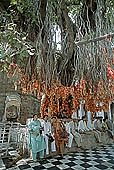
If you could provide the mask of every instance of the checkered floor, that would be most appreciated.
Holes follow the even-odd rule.
[[[5,159],[1,159],[0,162],[0,170],[8,169],[9,170],[64,170],[62,169],[71,170],[84,170],[82,169],[89,170],[97,170],[101,169],[105,170],[114,170],[114,145],[104,145],[106,146],[101,146],[98,148],[97,149],[84,151],[85,152],[70,153],[67,155],[65,155],[63,159],[59,156],[57,156],[53,158],[47,159],[41,162],[32,162],[28,159],[24,159],[20,160],[16,166],[11,168],[7,168],[7,162]]]

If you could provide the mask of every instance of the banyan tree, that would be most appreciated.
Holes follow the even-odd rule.
[[[44,93],[45,96],[42,102],[41,112],[44,113],[48,106],[53,114],[65,110],[70,114],[79,107],[80,101],[85,101],[85,109],[93,112],[103,110],[107,111],[108,107],[108,103],[114,101],[114,26],[114,4],[113,0],[25,0],[2,0],[0,3],[0,13],[1,17],[0,30],[0,58],[2,66],[8,73],[8,77],[12,77],[14,81],[15,89],[20,82],[23,93],[30,93],[36,95],[39,99]]]

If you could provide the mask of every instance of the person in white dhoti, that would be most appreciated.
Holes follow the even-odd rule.
[[[78,130],[80,133],[85,133],[91,131],[87,128],[86,121],[86,116],[82,116],[82,120],[79,121]]]
[[[44,115],[43,120],[44,118],[44,120],[41,125],[43,128],[43,132],[42,132],[44,136],[46,145],[46,156],[50,155],[49,154],[49,146],[48,145],[50,138],[53,139],[54,139],[54,137],[51,131],[51,124],[48,120],[48,115]],[[51,150],[52,152],[56,152],[55,140],[51,141]]]
[[[65,119],[62,121],[64,121],[64,125],[66,128],[67,133],[69,134],[68,138],[68,142],[67,147],[69,150],[71,148],[73,139],[73,135],[72,135],[69,121],[67,118],[63,118]]]
[[[104,120],[103,118],[103,128],[105,132],[106,130],[111,138],[113,137],[112,126],[112,122],[109,120],[108,119],[107,115]]]
[[[112,131],[113,123],[113,122],[106,117],[106,121],[108,128],[108,129]]]
[[[97,141],[97,142],[101,143],[102,142],[101,139],[101,132],[95,129],[93,119],[92,117],[91,120],[87,121],[87,127],[91,132],[92,130],[92,132],[94,135]]]
[[[81,147],[82,139],[81,135],[78,131],[78,119],[76,117],[72,117],[72,121],[68,124],[70,124],[71,132],[74,137],[75,142],[76,142],[78,147]]]
[[[101,119],[104,119],[100,116],[98,117],[97,118],[95,122],[94,120],[94,125],[95,129],[101,132],[103,131],[103,120]]]
[[[94,117],[93,124],[96,130],[96,124],[98,119],[96,118],[98,117]]]

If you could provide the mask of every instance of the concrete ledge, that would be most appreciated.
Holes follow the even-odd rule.
[[[112,144],[113,142],[112,138],[109,136],[108,132],[102,132],[101,135],[101,139],[102,143],[97,143],[96,139],[93,133],[85,134],[81,134],[82,138],[82,146],[85,150],[89,149],[88,150],[97,148],[98,147],[101,145]],[[72,148],[71,146],[70,152],[75,152],[80,150],[77,146],[77,145],[74,139],[73,138]],[[67,153],[68,152],[66,148],[65,149],[65,153]]]

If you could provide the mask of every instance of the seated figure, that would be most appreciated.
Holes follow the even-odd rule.
[[[78,131],[78,119],[75,117],[73,117],[71,123],[70,121],[71,132],[74,137],[75,142],[77,143],[78,147],[81,147],[82,139],[81,135]]]
[[[104,130],[103,125],[103,119],[102,121],[103,117],[101,116],[97,117],[98,118],[94,121],[94,125],[95,129],[101,132],[105,131]]]
[[[73,137],[72,132],[71,134],[71,129],[69,121],[67,118],[63,118],[65,119],[62,121],[64,121],[64,125],[68,134],[68,141],[67,148],[70,149],[72,145]]]
[[[80,133],[86,133],[90,131],[87,127],[86,122],[86,116],[82,116],[82,120],[79,121],[78,130]]]
[[[109,120],[108,119],[107,115],[105,119],[103,119],[103,127],[104,131],[108,131],[109,136],[112,137],[113,137],[112,126],[112,122]]]
[[[93,116],[90,121],[87,121],[87,126],[90,131],[92,131],[92,132],[94,135],[97,141],[97,142],[101,143],[101,132],[95,129],[93,120],[94,120]]]

